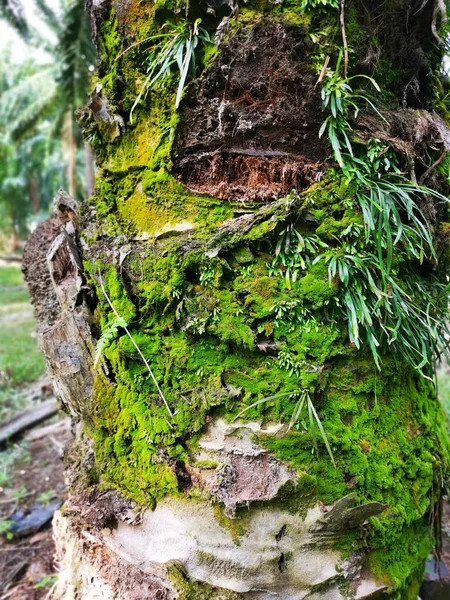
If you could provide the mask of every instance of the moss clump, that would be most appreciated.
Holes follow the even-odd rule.
[[[433,547],[434,543],[428,524],[422,520],[413,524],[387,546],[374,551],[369,556],[369,567],[371,572],[378,580],[393,590],[402,588],[404,591],[401,597],[407,600],[412,600],[416,598],[423,580],[423,576],[425,561]]]
[[[207,413],[217,406],[231,417],[256,400],[306,387],[315,390],[315,404],[336,454],[338,468],[334,469],[325,453],[316,456],[311,432],[293,431],[283,438],[264,442],[277,456],[317,479],[318,498],[328,504],[355,488],[361,501],[387,501],[395,512],[397,524],[413,522],[426,512],[435,473],[430,444],[446,442],[439,424],[439,409],[431,389],[408,369],[386,358],[382,378],[378,379],[372,362],[353,358],[353,370],[346,369],[343,357],[356,354],[345,342],[345,332],[332,321],[327,326],[322,319],[298,321],[305,307],[311,315],[321,315],[337,290],[329,283],[326,267],[320,262],[288,288],[282,278],[272,275],[266,252],[267,240],[253,244],[251,270],[235,261],[233,249],[221,259],[207,259],[199,252],[181,255],[182,240],[175,239],[168,245],[128,259],[122,266],[122,277],[131,282],[132,300],[124,290],[116,273],[109,268],[104,282],[116,308],[128,320],[133,336],[141,348],[176,415],[170,424],[163,404],[127,336],[120,337],[104,352],[117,382],[113,403],[120,408],[112,420],[107,412],[100,415],[101,444],[107,453],[105,476],[115,482],[136,478],[148,456],[165,456],[184,461],[187,453],[180,441],[194,439],[204,425]],[[342,194],[349,189],[340,183],[325,182],[311,189],[298,211],[301,217],[311,205],[318,206],[337,221],[336,202],[342,207]],[[247,419],[289,419],[296,404],[296,397],[281,396],[248,410]],[[131,496],[152,498],[177,489],[175,478],[167,472],[167,486],[151,490],[155,465],[148,471],[145,491],[136,487]],[[263,337],[266,345],[276,344],[278,354],[264,357],[257,341]],[[424,435],[399,437],[398,429],[424,431]],[[100,292],[102,319],[109,309]],[[349,208],[340,214],[347,221],[353,207],[348,203]],[[404,491],[414,481],[413,494]],[[290,308],[280,316],[283,303]],[[106,393],[106,406],[111,400],[110,392]]]
[[[433,545],[426,517],[431,505],[438,500],[441,468],[447,469],[449,452],[442,411],[432,386],[406,368],[386,359],[383,368],[383,377],[377,377],[373,366],[358,359],[350,371],[347,365],[335,368],[329,377],[324,391],[326,400],[318,406],[321,419],[336,458],[336,468],[331,464],[319,436],[316,441],[321,448],[320,454],[310,455],[313,444],[310,434],[292,432],[283,438],[261,438],[260,442],[281,459],[305,471],[315,478],[318,498],[326,504],[333,502],[351,491],[356,493],[360,503],[374,501],[387,504],[387,508],[380,518],[372,518],[370,529],[360,544],[375,549],[371,554],[370,567],[375,576],[394,590],[400,588],[422,563]]]
[[[216,520],[222,528],[230,532],[233,542],[239,547],[241,538],[247,534],[249,525],[249,514],[248,510],[242,509],[237,509],[235,517],[231,518],[226,515],[223,507],[219,504],[213,504],[214,514]]]
[[[173,561],[168,567],[168,575],[175,587],[178,593],[179,600],[216,600],[219,598],[222,600],[238,600],[242,599],[242,595],[231,591],[217,588],[190,579],[181,563]]]
[[[214,470],[218,467],[220,463],[216,461],[212,460],[197,460],[194,465],[196,468],[208,470]]]
[[[306,13],[302,7],[303,2],[300,0],[286,0],[281,3],[275,3],[270,0],[249,0],[240,10],[236,22],[236,26],[248,26],[256,20],[262,18],[269,14],[271,18],[280,19],[296,25],[303,25],[308,28],[311,23],[311,15]]]
[[[167,468],[167,461],[187,461],[187,447],[193,443],[204,426],[208,413],[216,406],[231,417],[260,398],[279,394],[283,395],[248,411],[248,418],[289,420],[297,400],[284,395],[298,387],[325,385],[322,366],[334,356],[346,352],[343,334],[334,323],[303,326],[297,320],[306,306],[311,314],[322,311],[334,291],[321,264],[312,275],[301,278],[289,289],[283,279],[273,274],[268,257],[273,243],[264,237],[246,247],[246,260],[253,257],[250,267],[237,261],[233,245],[221,258],[209,259],[201,251],[183,252],[184,238],[174,237],[160,242],[145,252],[131,253],[120,267],[121,275],[113,268],[91,261],[93,275],[101,267],[106,289],[116,310],[127,322],[134,339],[143,352],[175,415],[171,421],[144,364],[127,335],[121,335],[103,352],[115,383],[99,385],[97,395],[96,435],[99,460],[103,467],[105,480],[124,489],[130,496],[142,503],[152,504],[155,499],[178,489],[174,468]],[[98,289],[99,305],[97,311],[101,330],[113,316],[102,291]],[[278,348],[277,353],[264,356],[264,344]],[[280,317],[280,306],[290,301],[293,307]],[[151,177],[146,169],[139,177],[148,187]],[[122,178],[121,189],[126,190],[128,175]],[[299,216],[307,207],[308,202],[299,209]],[[265,340],[261,349],[259,339]]]

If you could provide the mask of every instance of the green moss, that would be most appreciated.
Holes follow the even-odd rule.
[[[283,292],[279,279],[268,275],[266,266],[259,261],[254,265],[250,277],[239,275],[235,280],[234,290],[239,294],[245,295],[245,306],[249,309],[251,317],[255,319],[263,319],[269,316],[272,312],[272,308],[276,299],[280,301],[289,299],[289,295]]]
[[[303,25],[307,28],[311,23],[311,16],[302,9],[302,0],[286,0],[281,3],[275,3],[270,0],[250,0],[241,9],[237,20],[240,24],[248,26],[248,23],[254,22],[255,19],[261,18],[261,16],[269,15],[273,18],[280,18],[296,25]]]
[[[295,212],[276,212],[274,204],[263,209],[266,217],[244,232],[216,234],[218,225],[235,216],[231,204],[186,190],[172,174],[171,149],[180,120],[173,103],[175,77],[140,103],[124,133],[100,152],[101,167],[94,196],[83,210],[96,222],[88,238],[86,269],[99,301],[95,315],[99,332],[113,317],[97,281],[99,265],[108,294],[143,353],[175,417],[171,419],[150,375],[129,337],[122,332],[104,351],[105,364],[97,369],[92,410],[88,418],[102,485],[116,488],[146,507],[167,495],[197,498],[207,493],[197,488],[185,490],[178,480],[176,466],[192,462],[193,468],[216,469],[216,461],[194,461],[199,439],[212,415],[231,419],[257,401],[272,397],[245,412],[243,419],[290,422],[298,397],[287,394],[308,388],[333,451],[337,466],[331,463],[319,431],[310,425],[306,413],[285,436],[257,436],[257,441],[299,473],[298,485],[285,485],[273,501],[236,509],[236,519],[228,519],[219,503],[214,505],[216,518],[237,544],[247,531],[250,513],[269,506],[303,516],[319,501],[330,504],[354,490],[360,503],[374,501],[388,504],[385,513],[371,520],[363,535],[352,533],[335,541],[340,551],[370,551],[369,567],[376,578],[386,582],[392,592],[413,588],[430,543],[426,520],[448,462],[448,446],[442,416],[432,386],[390,355],[384,358],[382,375],[378,375],[365,347],[359,352],[348,343],[346,325],[336,321],[332,308],[339,293],[338,282],[330,282],[325,261],[310,265],[288,284],[272,263],[280,229],[293,222],[303,236],[313,233],[332,248],[339,247],[344,230],[363,223],[351,183],[334,171],[299,197]],[[113,14],[102,26],[103,85],[113,106],[127,117],[145,76],[145,44],[116,59],[130,39],[142,40],[159,29],[180,3],[174,0],[159,0],[156,4],[133,1],[126,21],[118,22]],[[268,15],[308,27],[317,14],[302,15],[300,0],[250,0],[229,25],[228,36]],[[182,600],[239,597],[189,580],[178,564],[169,569]],[[117,238],[116,248],[124,247],[120,269],[104,251],[103,237]],[[357,39],[357,16],[350,5],[347,28],[350,37]],[[205,48],[200,62],[212,64],[219,50],[212,45]]]
[[[329,284],[328,268],[323,260],[315,265],[312,265],[307,274],[299,280],[298,287],[302,296],[308,304],[313,310],[317,310],[329,302],[331,298],[335,295],[336,291],[334,287]]]
[[[377,580],[385,584],[391,590],[401,589],[403,591],[401,598],[407,600],[412,600],[416,598],[423,580],[423,574],[425,561],[433,547],[433,539],[428,524],[422,521],[412,525],[406,532],[395,540],[388,546],[372,552],[369,556],[369,567],[371,572]]]
[[[220,464],[216,461],[210,460],[198,460],[193,464],[196,468],[208,470],[212,470],[216,469],[219,465]]]
[[[181,563],[173,561],[168,567],[168,575],[177,590],[179,600],[219,600],[238,600],[242,598],[241,594],[220,588],[215,588],[207,584],[201,583],[190,579]]]
[[[247,534],[249,525],[249,514],[248,510],[237,509],[235,517],[231,518],[226,515],[223,507],[219,504],[214,504],[213,506],[215,519],[223,529],[227,530],[231,535],[233,542],[239,547],[241,538]]]
[[[353,183],[347,179],[340,177],[338,173],[330,171],[328,177],[310,187],[305,195],[306,202],[303,206],[302,211],[306,214],[310,211],[324,210],[321,214],[321,219],[334,217],[335,221],[337,215],[341,215],[341,227],[344,228],[348,226],[347,220],[343,221],[342,218],[348,218],[346,211],[353,210],[355,203],[355,188]],[[323,224],[319,224],[319,235],[323,235],[327,233],[326,229]],[[359,222],[362,217],[356,217]],[[355,219],[355,215],[352,211],[353,219]]]
[[[202,428],[209,410],[215,406],[222,406],[231,417],[257,399],[296,389],[296,379],[270,355],[263,361],[255,341],[261,332],[278,343],[300,367],[300,386],[314,389],[327,400],[317,406],[325,428],[338,456],[338,469],[333,469],[325,452],[318,458],[310,452],[314,446],[311,434],[292,432],[283,438],[267,442],[269,449],[318,481],[319,498],[327,504],[345,494],[349,480],[360,493],[360,500],[382,500],[393,486],[392,505],[406,502],[405,491],[390,483],[394,475],[416,479],[419,475],[427,480],[429,490],[433,477],[433,468],[429,468],[429,449],[420,462],[416,457],[401,476],[397,472],[403,463],[397,456],[414,455],[418,451],[407,437],[386,449],[379,445],[380,423],[386,428],[385,436],[388,440],[400,423],[406,428],[410,422],[399,420],[406,382],[410,378],[409,398],[432,397],[432,391],[414,387],[418,384],[407,369],[401,378],[389,374],[399,368],[391,360],[384,365],[383,384],[377,381],[373,365],[357,360],[354,371],[342,370],[336,362],[331,371],[322,367],[335,357],[355,353],[344,341],[345,333],[333,324],[297,327],[290,317],[279,324],[274,316],[274,304],[296,298],[313,313],[324,311],[336,290],[328,282],[326,266],[320,262],[290,290],[283,290],[280,279],[271,275],[266,258],[255,255],[250,276],[222,258],[207,262],[201,253],[195,252],[180,259],[177,242],[130,261],[125,269],[140,300],[139,311],[132,304],[116,272],[109,270],[105,276],[105,284],[116,308],[130,322],[137,318],[140,326],[131,325],[132,333],[145,355],[177,414],[171,428],[152,382],[145,377],[146,368],[135,356],[135,350],[126,335],[119,338],[104,352],[117,380],[124,389],[136,405],[132,410],[123,408],[113,421],[102,424],[102,429],[110,432],[106,445],[117,459],[127,454],[129,461],[116,467],[112,479],[124,480],[119,469],[138,468],[143,435],[147,439],[146,456],[157,453],[159,447],[175,448],[181,439],[195,437]],[[257,406],[245,413],[248,419],[290,419],[296,400],[285,396]],[[335,204],[344,192],[340,184],[323,183],[313,187],[299,214],[308,206],[320,204],[325,211],[335,211]],[[427,496],[419,487],[403,512],[415,511],[418,519],[429,504]],[[384,402],[383,389],[388,381],[397,392],[397,402]],[[369,410],[361,403],[368,398],[373,404],[376,390],[378,403]],[[396,414],[391,426],[386,425],[391,412]],[[203,270],[212,264],[211,276]],[[344,419],[351,420],[351,426],[342,425]],[[107,304],[102,300],[102,311],[108,310]],[[327,193],[328,209],[325,203],[323,190]],[[168,488],[177,488],[172,480]]]
[[[319,432],[302,421],[284,437],[262,436],[257,440],[280,459],[303,473],[296,488],[286,487],[270,505],[302,515],[319,500],[328,505],[351,491],[356,491],[359,502],[381,501],[389,506],[380,518],[371,520],[371,527],[363,540],[351,535],[337,541],[346,552],[356,544],[372,550],[375,577],[385,548],[402,547],[402,541],[418,523],[423,523],[440,474],[439,468],[448,458],[442,415],[431,386],[405,366],[385,357],[382,378],[377,376],[374,365],[345,342],[346,333],[333,323],[313,322],[308,326],[296,324],[294,308],[282,322],[274,311],[274,305],[294,299],[314,315],[326,314],[328,304],[336,292],[322,263],[316,264],[288,290],[280,277],[274,276],[266,256],[270,245],[264,233],[264,242],[253,241],[249,247],[253,260],[249,267],[238,263],[233,246],[223,258],[207,259],[199,250],[180,255],[183,240],[177,238],[128,259],[119,278],[117,271],[103,268],[105,284],[114,303],[129,317],[133,338],[144,353],[176,417],[171,421],[128,336],[119,337],[104,351],[116,384],[97,384],[94,434],[97,458],[104,484],[121,490],[139,502],[150,506],[162,496],[181,494],[175,471],[167,460],[188,462],[188,448],[192,451],[209,415],[214,408],[231,418],[257,400],[300,388],[313,390],[314,403],[334,452],[336,468],[330,461]],[[306,210],[321,210],[324,222],[331,212],[339,230],[336,208],[350,189],[335,181],[314,185],[299,208],[300,219]],[[247,410],[245,419],[290,421],[297,399],[281,395]],[[248,513],[238,507],[236,520],[227,518],[218,506],[215,513],[222,526],[231,531],[236,544],[245,533]],[[275,356],[264,355],[255,342],[261,334],[269,338],[298,366],[290,373]],[[411,557],[411,574],[430,539],[417,540],[421,550]],[[139,306],[134,306],[121,278],[131,281],[132,296],[139,299]],[[388,572],[393,591],[401,587],[400,578]],[[353,209],[349,201],[347,209],[340,213],[340,218],[347,221]],[[102,299],[100,306],[103,322],[109,309]],[[188,492],[195,498],[199,491]],[[436,460],[436,448],[442,453]]]
[[[373,375],[373,367],[366,368],[359,358],[350,372],[347,366],[334,369],[328,380],[322,402],[317,407],[336,459],[336,468],[330,463],[321,440],[316,431],[316,442],[321,452],[310,455],[314,444],[310,434],[292,432],[282,438],[261,438],[261,442],[278,457],[296,467],[303,469],[316,480],[318,498],[326,504],[332,503],[352,490],[356,492],[360,502],[376,501],[387,504],[387,509],[379,519],[371,518],[371,528],[364,543],[377,550],[373,552],[371,566],[376,577],[389,581],[391,589],[399,589],[430,551],[430,537],[426,515],[439,487],[440,465],[448,463],[448,447],[441,408],[430,385],[413,373],[386,359],[382,379]],[[436,459],[435,448],[440,448],[440,456]]]
[[[118,20],[113,12],[108,19],[103,20],[100,26],[100,38],[101,42],[100,53],[101,62],[109,65],[108,74],[102,79],[102,85],[109,91],[113,90],[115,80],[117,76],[117,63],[110,59],[117,57],[122,47],[122,42],[118,25]]]

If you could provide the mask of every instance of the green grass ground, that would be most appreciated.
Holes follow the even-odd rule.
[[[450,433],[450,369],[438,369],[438,394],[440,399],[443,406],[446,417],[447,423],[447,428]]]
[[[33,314],[28,294],[19,265],[0,265],[0,420],[4,419],[7,413],[12,409],[20,409],[20,394],[19,389],[21,385],[37,380],[44,372],[44,360],[38,349],[35,332],[36,324]]]

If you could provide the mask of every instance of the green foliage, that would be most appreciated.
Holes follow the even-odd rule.
[[[0,536],[4,535],[7,540],[12,540],[13,538],[13,534],[11,530],[12,528],[13,522],[9,520],[3,520],[5,521],[0,521]]]
[[[312,434],[314,444],[317,449],[314,433],[315,425],[319,429],[320,435],[324,443],[333,464],[335,467],[335,462],[332,450],[323,426],[312,401],[308,390],[303,390],[295,395],[299,397],[289,424],[289,428],[301,429],[301,425],[300,421],[305,405],[307,409],[309,422],[309,430]]]
[[[14,396],[11,390],[11,386],[36,379],[44,372],[44,361],[42,355],[38,350],[34,335],[36,323],[33,317],[28,293],[25,287],[19,267],[11,266],[9,267],[0,267],[0,321],[2,328],[2,342],[0,352],[0,402]],[[2,413],[2,407],[0,407],[0,416]]]
[[[42,589],[50,587],[55,586],[58,580],[58,575],[43,575],[39,582],[33,587],[36,589]]]
[[[292,223],[280,231],[278,241],[275,248],[275,258],[272,265],[275,271],[284,276],[288,289],[291,289],[292,283],[296,282],[300,272],[305,270],[311,263],[310,256],[317,254],[319,248],[325,248],[326,244],[316,235],[302,236]]]
[[[98,366],[97,365],[103,353],[105,348],[117,337],[119,328],[123,328],[127,326],[127,322],[123,318],[119,316],[113,315],[113,319],[108,322],[107,326],[103,329],[100,337],[96,345],[95,352],[94,366]]]
[[[12,491],[12,496],[16,502],[20,504],[29,494],[28,490],[27,489],[24,485],[21,485],[20,487]]]
[[[90,69],[95,63],[95,51],[91,39],[91,30],[89,21],[86,14],[84,3],[78,0],[70,0],[65,5],[63,15],[58,17],[58,15],[50,16],[51,9],[41,0],[39,1],[40,6],[46,6],[47,10],[41,10],[46,22],[50,26],[56,27],[57,41],[56,47],[48,49],[56,55],[56,61],[60,70],[56,78],[57,86],[57,99],[59,106],[70,110],[73,118],[73,111],[85,102],[90,80]]]
[[[84,3],[77,0],[69,0],[61,4],[61,14],[56,12],[43,0],[35,0],[39,22],[51,30],[53,35],[42,36],[40,28],[27,25],[29,56],[33,56],[34,48],[38,47],[47,59],[44,63],[28,58],[18,65],[9,52],[3,53],[0,69],[0,228],[12,236],[25,237],[28,232],[30,217],[40,209],[46,210],[57,189],[68,186],[72,194],[85,195],[83,179],[80,172],[85,159],[83,142],[75,121],[74,110],[86,100],[90,72],[95,62],[94,50],[90,37],[90,28],[84,9]],[[74,162],[69,158],[69,154],[74,155]],[[65,178],[64,167],[68,170]]]
[[[44,136],[45,129],[41,128],[39,132],[35,128],[36,111],[41,111],[48,99],[47,94],[52,92],[54,87],[45,69],[41,72],[36,71],[36,65],[30,60],[20,65],[14,63],[10,53],[4,52],[0,61],[0,230],[7,235],[25,236],[28,231],[28,219],[32,211],[31,190],[36,190],[33,208],[37,211],[36,199],[44,209],[48,202],[47,197],[63,183],[61,178],[62,148]],[[23,138],[22,132],[29,128],[29,136]],[[15,139],[13,132],[18,134],[20,139]]]
[[[192,26],[187,20],[181,20],[176,23],[167,23],[163,26],[171,29],[168,33],[161,33],[146,39],[144,42],[156,42],[149,50],[150,55],[147,61],[147,76],[132,107],[130,114],[130,121],[132,122],[133,111],[139,103],[142,97],[150,91],[163,85],[170,75],[172,65],[177,65],[179,76],[175,105],[178,108],[189,73],[195,78],[196,70],[195,52],[198,47],[209,42],[210,38],[209,33],[204,28],[200,27],[201,19],[197,19]]]
[[[414,264],[436,260],[432,228],[420,207],[430,197],[446,204],[448,199],[436,191],[411,182],[399,171],[395,154],[378,140],[370,140],[366,147],[355,148],[349,137],[352,128],[349,119],[350,111],[354,112],[354,118],[358,116],[360,100],[366,102],[384,119],[373,103],[363,94],[354,92],[348,83],[353,79],[340,77],[341,51],[334,71],[327,69],[322,88],[323,110],[329,112],[320,130],[320,135],[327,131],[335,158],[341,167],[345,178],[354,185],[356,198],[364,220],[365,240],[344,231],[342,237],[342,248],[327,251],[314,261],[325,260],[329,266],[330,283],[338,278],[341,285],[335,303],[347,321],[350,340],[359,348],[363,329],[377,367],[381,368],[380,348],[385,352],[389,348],[423,374],[430,375],[437,356],[446,351],[448,335],[446,297],[450,287],[440,283],[432,274],[422,275]],[[379,87],[373,79],[366,78],[378,91]]]
[[[49,504],[51,500],[57,496],[55,490],[51,489],[40,493],[37,497],[36,500],[37,502],[42,504],[47,505]]]
[[[28,317],[22,317],[8,324],[2,323],[2,348],[0,352],[0,370],[1,374],[0,391],[2,386],[15,385],[25,382],[30,382],[36,380],[44,371],[44,360],[42,354],[38,351],[36,341],[34,334],[36,327],[36,322],[31,315]]]
[[[380,91],[379,86],[373,78],[363,75],[357,75],[343,78],[340,74],[343,52],[340,51],[334,70],[327,68],[324,73],[321,92],[323,110],[329,113],[323,122],[319,134],[320,138],[326,130],[336,159],[340,166],[344,167],[346,163],[343,156],[344,148],[353,158],[353,146],[347,133],[352,130],[349,119],[352,111],[355,120],[360,110],[359,102],[363,101],[368,104],[384,119],[367,95],[354,91],[350,84],[353,80],[361,78],[370,82],[376,90]]]
[[[3,91],[0,103],[0,123],[6,134],[16,140],[20,140],[29,133],[35,133],[37,121],[48,114],[50,104],[55,101],[56,85],[54,74],[54,67],[50,65],[39,66],[31,60],[15,66],[11,61],[11,57],[5,54],[3,58],[6,63],[2,74],[4,79],[2,87]]]
[[[12,265],[8,266],[2,265],[0,268],[0,288],[1,292],[0,301],[0,305],[9,304],[11,300],[9,298],[5,298],[4,294],[8,292],[7,288],[15,288],[15,291],[20,291],[22,296],[24,301],[28,300],[28,295],[24,287],[24,282],[22,272],[19,266]],[[20,287],[20,290],[16,289]]]
[[[301,0],[300,6],[303,11],[310,11],[330,8],[335,9],[339,8],[339,0]]]
[[[305,389],[303,390],[277,394],[260,399],[250,405],[240,412],[234,419],[235,421],[250,410],[264,403],[287,396],[296,400],[296,403],[288,427],[288,431],[293,428],[297,430],[306,429],[311,433],[314,446],[317,452],[316,439],[314,435],[315,426],[317,426],[318,430],[333,464],[335,466],[335,461],[328,438],[312,401],[309,391]],[[301,419],[305,406],[308,413],[309,427],[306,427]],[[290,375],[294,375],[293,370]]]
[[[214,282],[215,278],[215,270],[214,263],[208,261],[203,264],[200,269],[200,274],[199,279],[201,284],[208,286],[212,286]]]
[[[29,43],[31,49],[34,44],[47,53],[49,62],[42,64],[35,64],[31,59],[15,68],[20,72],[0,101],[1,125],[13,139],[18,139],[34,131],[36,124],[51,117],[56,132],[60,133],[64,125],[64,116],[70,112],[74,121],[73,109],[85,102],[90,75],[89,68],[95,63],[95,55],[90,36],[90,30],[83,3],[76,0],[70,0],[63,4],[63,12],[60,16],[42,0],[37,0],[37,6],[39,15],[43,23],[56,34],[56,43],[49,37],[43,37],[38,30],[33,30]]]
[[[29,452],[29,443],[25,441],[18,444],[8,445],[6,449],[0,452],[0,487],[11,487],[14,473],[17,463],[29,463],[31,459],[31,456]]]
[[[24,13],[22,3],[18,0],[0,0],[0,15],[24,37],[28,36],[29,32],[29,28]]]
[[[351,224],[336,237],[338,245],[326,243],[315,234],[305,238],[290,224],[280,232],[270,273],[284,277],[288,289],[304,274],[323,261],[327,266],[330,297],[326,302],[330,319],[347,321],[350,340],[357,348],[361,347],[362,331],[369,345],[377,367],[381,368],[380,352],[386,353],[389,348],[422,373],[429,375],[437,355],[446,350],[448,333],[446,299],[450,287],[442,283],[431,273],[424,277],[414,264],[435,258],[431,230],[414,198],[425,191],[408,183],[395,173],[383,179],[363,178],[366,188],[360,187],[356,195],[364,217],[364,227],[356,222]],[[311,326],[317,323],[304,301],[290,300],[274,304],[275,325],[288,324],[290,328]],[[428,193],[443,198],[438,194],[430,190]],[[302,281],[304,290],[308,275]]]

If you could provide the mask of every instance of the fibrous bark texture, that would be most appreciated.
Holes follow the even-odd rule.
[[[393,278],[377,301],[399,294],[407,311],[416,296],[447,279],[449,228],[447,223],[445,162],[450,140],[445,109],[437,103],[440,53],[433,31],[440,26],[434,3],[344,1],[319,3],[293,0],[201,1],[89,0],[88,5],[99,62],[98,73],[88,105],[79,112],[79,120],[98,156],[99,170],[94,196],[79,207],[63,193],[57,195],[54,215],[32,235],[23,261],[39,321],[40,342],[61,399],[77,424],[76,437],[66,454],[70,498],[54,524],[62,570],[58,586],[61,598],[303,600],[414,596],[420,583],[424,561],[433,546],[438,503],[449,457],[443,416],[428,372],[396,351],[401,322],[387,328],[374,307],[360,344],[352,343],[352,316],[344,310],[363,270],[331,269],[330,261],[361,254],[369,282],[376,279],[375,259],[388,264]],[[344,126],[355,157],[370,163],[372,181],[423,183],[442,195],[422,192],[416,210],[434,236],[435,251],[405,262],[400,229],[392,248],[382,243],[373,251],[363,201],[370,191],[338,157],[332,134],[322,123],[340,107],[323,107],[325,85],[336,71],[342,83],[347,58],[351,75],[366,75]],[[175,105],[179,75],[175,62],[148,89],[144,80],[167,42],[183,38],[186,46],[204,29],[213,41],[198,40],[180,106]],[[379,322],[379,364],[374,361],[372,332]],[[408,211],[408,206],[383,222],[395,227]],[[343,36],[354,53],[339,57]],[[383,95],[374,101],[372,93],[379,85]]]

